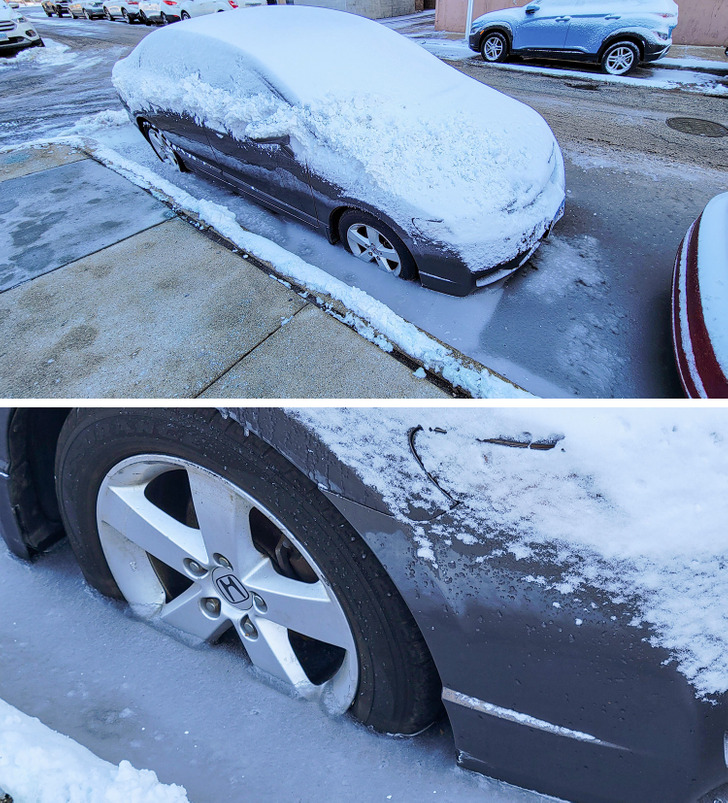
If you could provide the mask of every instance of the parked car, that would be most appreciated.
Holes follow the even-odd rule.
[[[701,550],[709,511],[721,533],[726,465],[714,419],[700,424],[699,411],[669,411],[650,429],[655,411],[346,409],[30,409],[0,410],[0,530],[10,550],[27,561],[66,535],[89,584],[106,595],[126,600],[137,617],[183,631],[185,640],[214,641],[226,630],[237,635],[254,665],[333,711],[349,711],[367,725],[389,733],[416,733],[440,715],[442,698],[462,766],[578,803],[688,803],[728,779],[724,746],[728,710],[724,694],[706,694],[704,684],[725,686],[724,629],[712,572],[726,572],[721,559]],[[613,586],[629,571],[631,557],[646,573],[647,600]],[[613,562],[594,563],[588,550],[569,556],[568,543],[597,544]],[[582,565],[593,582],[575,586],[568,568]],[[650,611],[663,612],[672,629],[666,634],[650,622]],[[687,548],[681,524],[694,521]],[[709,663],[691,648],[704,643]],[[638,551],[643,538],[650,540],[653,552]],[[556,541],[538,540],[544,526]],[[698,498],[681,495],[687,482]],[[687,680],[697,670],[703,681]]]
[[[239,8],[237,0],[141,0],[139,7],[142,19],[149,23],[157,23],[166,24],[195,17]],[[253,5],[263,5],[262,1]]]
[[[68,7],[70,0],[44,0],[41,4],[42,8],[47,16],[50,17],[54,15],[61,17],[66,13],[68,13]]]
[[[552,58],[602,64],[603,71],[615,75],[625,75],[642,62],[652,62],[664,56],[671,45],[672,32],[678,21],[678,5],[672,0],[539,0],[520,8],[513,8],[490,12],[474,20],[469,35],[469,46],[488,62],[501,62],[513,55],[530,58]]]
[[[68,6],[69,13],[73,19],[83,17],[87,19],[102,18],[105,16],[104,8],[102,0],[72,0]]]
[[[0,53],[14,53],[22,49],[30,47],[40,47],[44,46],[43,40],[27,19],[12,8],[4,0],[0,0]]]
[[[161,160],[204,175],[264,205],[317,228],[333,242],[340,239],[355,256],[401,278],[419,279],[426,287],[458,295],[503,278],[525,262],[564,211],[564,172],[561,151],[548,125],[535,111],[452,69],[414,43],[379,24],[351,14],[314,7],[268,6],[209,16],[153,32],[113,68],[113,80],[124,105]]]
[[[105,19],[112,20],[121,17],[126,23],[133,23],[140,20],[139,7],[140,0],[116,0],[113,2],[106,2],[103,7]]]
[[[672,325],[674,350],[681,381],[686,394],[691,398],[728,398],[728,321],[725,316],[728,305],[728,192],[713,198],[689,230],[678,251],[674,269],[672,293]]]

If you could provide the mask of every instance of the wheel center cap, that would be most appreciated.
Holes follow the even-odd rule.
[[[227,568],[222,567],[217,569],[213,572],[212,579],[221,598],[229,604],[244,610],[250,608],[254,602],[251,594],[245,587],[241,581]]]

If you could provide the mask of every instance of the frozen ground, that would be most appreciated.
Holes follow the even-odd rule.
[[[451,736],[444,722],[416,738],[399,739],[374,733],[345,717],[333,719],[311,704],[293,698],[254,676],[243,654],[229,643],[195,650],[131,618],[124,606],[103,598],[88,589],[66,544],[29,566],[15,560],[0,543],[0,610],[0,643],[4,645],[0,697],[27,714],[74,739],[113,765],[128,759],[134,766],[152,769],[163,783],[183,785],[193,803],[246,800],[317,803],[322,800],[353,801],[488,801],[492,803],[533,803],[547,799],[457,768]],[[0,786],[12,792],[11,780],[0,759]],[[16,803],[38,803],[37,799],[20,797]]]

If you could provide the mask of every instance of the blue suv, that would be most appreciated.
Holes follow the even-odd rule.
[[[625,75],[641,62],[655,61],[665,55],[672,42],[671,37],[678,20],[678,5],[671,0],[539,0],[522,7],[489,12],[475,20],[469,34],[469,46],[487,62],[500,62],[512,55],[535,58],[552,58],[597,63],[609,74]]]

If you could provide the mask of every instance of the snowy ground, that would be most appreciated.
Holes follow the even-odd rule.
[[[256,677],[242,654],[230,643],[195,650],[131,618],[124,606],[101,597],[86,586],[68,546],[62,545],[30,567],[11,556],[0,542],[0,610],[0,643],[4,645],[0,698],[72,738],[112,765],[124,760],[154,771],[162,783],[182,785],[193,803],[246,800],[318,803],[322,800],[353,801],[488,801],[492,803],[533,803],[547,799],[456,767],[451,733],[443,722],[416,738],[399,739],[377,734],[346,718],[329,717],[313,705],[291,697]],[[25,738],[26,730],[5,717],[0,703],[0,787],[11,793],[24,788],[16,770],[3,765],[3,733]],[[44,803],[100,803],[102,796],[89,798],[45,798]],[[15,803],[38,803],[38,797],[19,795]],[[148,803],[128,796],[122,803]],[[98,764],[86,755],[89,771]]]

